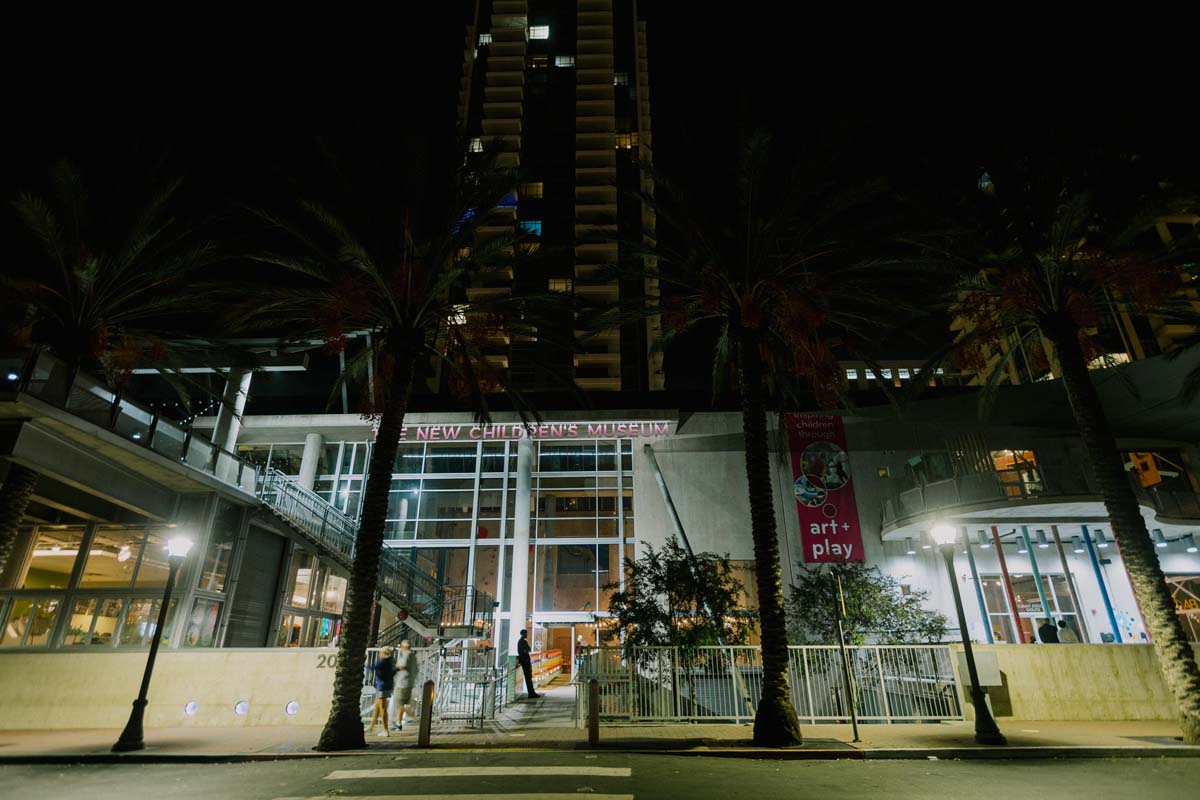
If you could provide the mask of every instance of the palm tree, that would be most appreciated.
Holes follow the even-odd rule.
[[[211,348],[194,334],[178,336],[176,316],[196,309],[198,299],[189,282],[214,256],[214,248],[196,237],[197,224],[176,213],[182,179],[165,175],[161,161],[142,171],[136,164],[124,164],[121,181],[104,182],[100,192],[94,195],[72,163],[62,159],[51,168],[48,189],[44,194],[20,193],[13,201],[24,249],[15,253],[0,279],[0,350],[48,349],[63,362],[50,373],[50,400],[62,403],[78,369],[100,369],[113,387],[119,389],[139,366],[154,368],[173,384],[187,405],[191,380],[180,370],[186,360]],[[36,473],[13,463],[0,496],[0,569],[6,559],[36,483]]]
[[[655,209],[660,230],[651,232],[649,245],[630,243],[631,251],[657,262],[653,268],[622,268],[660,281],[662,300],[645,309],[623,307],[617,315],[662,313],[664,334],[658,346],[666,350],[683,334],[706,329],[717,336],[711,375],[714,399],[733,377],[741,405],[751,529],[756,560],[763,667],[762,697],[755,715],[754,742],[761,746],[790,746],[803,741],[789,689],[787,638],[779,544],[772,491],[768,410],[784,411],[804,404],[832,407],[848,403],[836,352],[848,352],[862,359],[885,322],[907,307],[902,299],[912,295],[914,276],[894,263],[865,258],[865,228],[852,247],[843,226],[847,214],[883,197],[878,185],[842,189],[829,182],[817,184],[807,169],[799,169],[780,184],[769,168],[770,138],[760,133],[749,137],[738,160],[729,209],[713,199],[722,193],[709,184],[689,192],[659,173],[654,178],[656,197],[643,199]],[[613,322],[612,314],[591,324],[597,329]]]
[[[1186,741],[1200,744],[1200,674],[1180,620],[1089,368],[1111,364],[1096,331],[1102,313],[1156,316],[1168,322],[1197,325],[1200,319],[1191,303],[1177,291],[1196,274],[1196,237],[1164,246],[1153,231],[1162,217],[1197,212],[1197,200],[1151,181],[1141,190],[1127,180],[1134,165],[1125,161],[1123,169],[1074,175],[1064,171],[1033,169],[1019,159],[993,165],[980,181],[985,203],[1000,206],[986,211],[984,224],[967,232],[961,245],[924,243],[931,253],[948,256],[965,266],[968,274],[957,290],[957,312],[967,321],[967,332],[955,345],[962,361],[985,373],[985,357],[1011,335],[1039,366],[1061,376],[1095,482],[1098,487],[1164,677],[1176,700]],[[989,391],[1003,375],[1003,362],[988,375]]]
[[[543,298],[506,298],[468,302],[465,290],[474,275],[513,266],[516,234],[477,238],[477,228],[516,186],[516,173],[497,167],[495,147],[468,156],[450,177],[446,211],[427,223],[428,235],[415,238],[393,174],[381,169],[361,169],[323,150],[327,181],[318,188],[301,189],[295,207],[281,213],[258,209],[253,212],[279,244],[251,255],[252,260],[274,267],[274,282],[240,312],[237,328],[287,334],[300,340],[318,340],[335,353],[345,347],[347,332],[368,331],[371,345],[347,362],[346,376],[360,379],[372,365],[374,378],[365,411],[377,419],[376,441],[367,475],[345,607],[331,712],[316,749],[329,752],[365,746],[360,713],[361,687],[393,468],[414,384],[439,368],[449,393],[469,400],[483,418],[489,413],[488,393],[500,391],[520,399],[484,355],[485,342],[502,328],[515,337],[533,333]]]

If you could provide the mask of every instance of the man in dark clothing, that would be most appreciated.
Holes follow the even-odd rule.
[[[518,655],[518,660],[523,672],[529,698],[537,698],[542,696],[535,691],[532,676],[532,667],[530,653],[530,646],[527,639],[527,630],[521,630],[517,647]]]
[[[1058,636],[1057,629],[1051,619],[1046,619],[1042,625],[1038,629],[1038,633],[1042,643],[1060,643]]]

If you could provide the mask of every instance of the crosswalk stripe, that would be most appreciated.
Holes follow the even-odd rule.
[[[561,766],[535,766],[523,767],[501,766],[482,766],[476,767],[418,768],[390,768],[334,771],[326,775],[324,779],[333,780],[383,778],[475,777],[498,777],[571,776],[627,778],[631,776],[631,767]]]
[[[363,799],[376,800],[579,800],[582,796],[589,800],[634,800],[634,795],[629,794],[567,793],[531,793],[524,792],[513,794],[447,794],[425,795],[362,795]],[[280,797],[273,800],[330,800],[328,795],[303,797]],[[338,795],[347,800],[360,796],[354,795]]]

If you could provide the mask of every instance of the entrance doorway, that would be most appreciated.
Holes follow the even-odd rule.
[[[546,629],[545,649],[550,650],[561,650],[563,659],[563,674],[573,678],[581,647],[596,647],[597,626],[593,623],[542,623]]]

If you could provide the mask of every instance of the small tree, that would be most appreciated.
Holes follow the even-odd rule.
[[[825,644],[837,641],[836,605],[839,601],[836,578],[840,576],[845,602],[844,624],[849,644],[861,645],[869,638],[887,644],[936,642],[944,638],[947,627],[947,617],[925,607],[929,595],[926,591],[901,592],[898,582],[875,567],[858,564],[823,565],[812,567],[801,564],[799,581],[793,585],[787,608],[789,641],[796,644]]]
[[[708,645],[745,643],[753,628],[755,619],[737,606],[744,587],[733,574],[728,559],[711,552],[698,553],[691,559],[676,538],[672,536],[658,552],[649,544],[645,544],[645,552],[638,560],[625,559],[627,577],[624,590],[619,590],[619,584],[608,584],[604,588],[611,591],[610,610],[619,624],[608,635],[615,636],[618,631],[624,634],[625,647],[630,651],[636,646],[671,646],[694,647]]]

